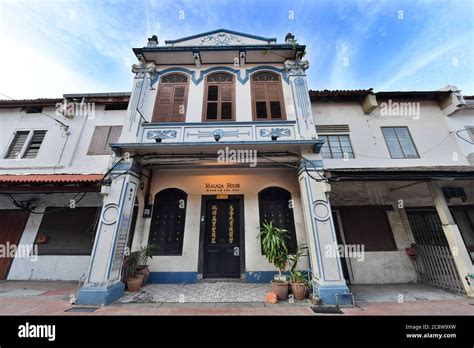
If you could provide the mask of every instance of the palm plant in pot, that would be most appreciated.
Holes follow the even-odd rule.
[[[288,260],[290,267],[290,284],[291,292],[293,295],[295,300],[304,300],[306,297],[308,282],[303,272],[296,270],[299,260],[303,255],[308,246],[304,245],[297,248],[296,253],[288,256]]]
[[[150,270],[148,264],[148,259],[152,259],[153,258],[153,254],[158,250],[158,246],[156,245],[149,245],[147,246],[143,246],[137,251],[139,255],[138,256],[137,274],[139,275],[143,275],[143,281],[142,285],[146,285],[148,281]]]
[[[278,274],[272,281],[272,290],[277,296],[277,300],[285,300],[288,296],[288,284],[287,277],[282,274],[286,270],[288,261],[288,250],[285,241],[288,237],[288,231],[274,226],[272,222],[268,223],[263,223],[261,229],[259,236],[261,238],[262,242],[263,251],[267,260],[277,268]]]
[[[139,263],[140,257],[140,253],[136,251],[131,253],[127,258],[125,264],[126,280],[128,291],[134,292],[139,291],[142,285],[143,277],[139,277],[137,273],[137,267]]]

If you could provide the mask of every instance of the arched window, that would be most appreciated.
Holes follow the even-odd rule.
[[[161,77],[157,93],[152,122],[184,122],[185,120],[189,79],[186,75],[180,74],[169,74]]]
[[[187,195],[184,191],[174,188],[169,188],[161,191],[155,195],[153,210],[148,243],[149,245],[154,244],[158,246],[158,251],[155,255],[181,255],[182,253],[186,211]]]
[[[291,193],[282,188],[276,187],[269,187],[259,192],[258,196],[259,202],[259,206],[260,224],[272,222],[274,227],[276,227],[288,230],[288,238],[286,242],[289,253],[295,253],[297,248],[297,243],[294,220],[291,197]]]
[[[203,121],[226,121],[235,119],[235,99],[234,76],[231,74],[223,72],[219,72],[209,75],[206,79],[204,100],[203,117]]]
[[[263,71],[255,73],[251,76],[252,104],[253,118],[255,120],[271,120],[275,119],[280,120],[286,118],[283,94],[282,89],[280,75],[272,72]]]

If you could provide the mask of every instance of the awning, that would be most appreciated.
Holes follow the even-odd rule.
[[[455,179],[470,179],[474,178],[474,166],[463,166],[429,166],[407,167],[391,167],[369,168],[325,168],[326,176],[333,179],[352,180],[396,180],[419,179],[429,180],[432,179],[450,178]]]
[[[93,183],[98,182],[105,176],[102,174],[55,174],[51,175],[47,174],[27,174],[23,175],[0,175],[0,183]]]
[[[29,174],[15,175],[12,174],[8,175],[0,175],[0,192],[92,192],[100,190],[100,182],[104,176],[104,174]]]

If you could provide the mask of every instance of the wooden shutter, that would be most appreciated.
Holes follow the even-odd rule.
[[[109,136],[110,127],[108,126],[96,126],[94,130],[94,131],[88,151],[87,155],[99,155],[104,154],[103,152],[107,145],[108,136]]]
[[[151,122],[164,122],[168,121],[170,113],[170,109],[172,101],[173,91],[173,85],[160,85],[158,91],[157,102],[156,100],[155,111]]]
[[[122,129],[122,126],[111,126],[108,134],[108,138],[103,151],[103,154],[111,154],[113,153],[111,147],[110,149],[110,144],[118,142]]]
[[[170,119],[171,122],[183,122],[184,120],[186,103],[187,89],[187,85],[174,85],[173,88],[173,96],[171,108]]]
[[[152,122],[184,122],[185,118],[188,89],[188,79],[186,76],[179,74],[171,74],[173,75],[168,75],[162,78],[158,89],[154,112],[152,118]]]

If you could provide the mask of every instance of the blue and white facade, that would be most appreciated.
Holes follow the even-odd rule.
[[[285,43],[280,44],[273,39],[222,30],[159,44],[156,37],[150,38],[148,46],[134,50],[139,62],[133,68],[135,79],[127,115],[119,142],[111,145],[117,156],[118,165],[112,170],[110,186],[105,187],[104,207],[86,282],[79,293],[79,303],[107,303],[123,291],[119,270],[123,257],[123,248],[130,232],[127,217],[136,196],[139,208],[132,249],[150,243],[157,216],[144,214],[144,209],[158,210],[157,195],[169,189],[179,189],[187,197],[181,251],[155,256],[150,262],[152,282],[196,282],[207,278],[206,273],[226,277],[226,271],[214,273],[207,268],[206,262],[234,262],[227,260],[209,261],[205,254],[207,223],[212,217],[205,209],[207,199],[230,200],[238,196],[239,244],[235,248],[239,266],[237,278],[249,282],[269,282],[277,272],[262,254],[258,236],[263,212],[259,196],[266,188],[277,188],[286,197],[296,245],[309,245],[309,256],[302,259],[299,268],[312,271],[315,289],[324,302],[335,303],[337,293],[343,298],[348,291],[338,257],[324,257],[324,245],[337,243],[328,196],[331,186],[322,179],[321,142],[318,138],[312,113],[306,77],[308,62],[303,59],[305,46],[297,44],[292,35],[287,35]],[[183,114],[165,115],[159,121],[160,93],[166,93],[165,87],[168,81],[184,81]],[[219,87],[218,112],[214,114],[212,93]],[[233,159],[232,153],[255,156],[250,162],[248,158]]]

